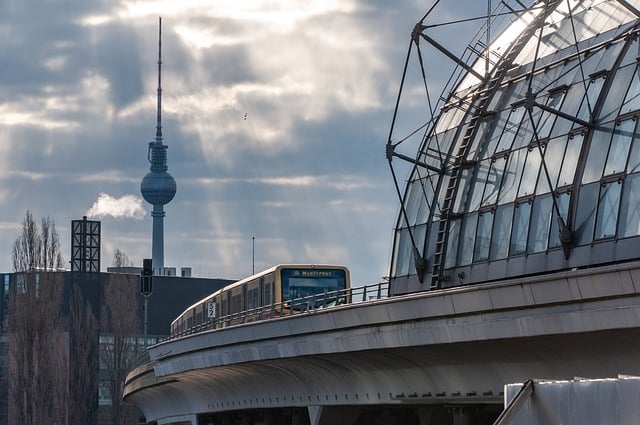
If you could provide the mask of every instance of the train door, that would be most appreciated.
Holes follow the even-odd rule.
[[[248,304],[248,285],[246,284],[245,283],[242,287],[242,305],[241,310],[242,312],[246,312],[248,308],[247,306]]]
[[[232,308],[232,292],[233,291],[229,290],[225,292],[223,296],[226,297],[226,302],[227,308],[225,312],[223,313],[226,317],[225,323],[227,326],[231,324],[230,321],[231,314]]]
[[[259,306],[261,307],[267,304],[267,302],[265,302],[264,291],[264,277],[260,277],[259,282]]]

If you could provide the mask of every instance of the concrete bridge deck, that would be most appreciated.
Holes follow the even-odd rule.
[[[163,342],[149,348],[150,361],[132,371],[127,378],[124,399],[140,407],[147,419],[159,423],[203,423],[221,412],[268,412],[274,409],[291,409],[291,423],[336,424],[365,423],[359,419],[368,407],[383,406],[414,409],[419,424],[430,424],[434,406],[478,406],[500,412],[502,406],[504,385],[533,378],[558,379],[614,377],[619,374],[640,375],[640,364],[637,360],[640,338],[640,261],[474,286],[427,292],[316,311],[304,314],[209,331]],[[271,423],[265,415],[258,421],[245,414],[245,423]]]

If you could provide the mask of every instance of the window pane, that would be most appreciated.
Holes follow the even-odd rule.
[[[508,121],[505,126],[504,131],[501,138],[497,148],[495,152],[499,152],[511,149],[512,144],[525,111],[525,108],[518,108],[511,111]]]
[[[590,121],[592,111],[598,98],[602,87],[604,82],[604,78],[597,78],[596,80],[592,80],[588,85],[587,96],[584,97],[578,113],[578,117],[584,121]]]
[[[471,263],[474,250],[474,246],[478,216],[477,214],[469,214],[464,217],[462,223],[462,231],[459,252],[459,257],[457,263],[458,266],[463,266]]]
[[[514,204],[509,204],[507,205],[503,205],[498,207],[495,214],[495,222],[492,234],[491,240],[490,255],[489,253],[490,260],[496,260],[506,258],[508,253]]]
[[[635,71],[636,65],[632,63],[632,65],[618,69],[615,75],[615,79],[612,81],[611,86],[605,99],[602,110],[599,115],[600,122],[607,122],[615,119],[619,115],[620,105],[621,105],[620,101],[625,95],[629,87],[630,80]]]
[[[624,102],[621,109],[620,114],[622,114],[639,109],[640,109],[640,76],[637,70],[636,71],[631,82],[630,87]]]
[[[535,188],[541,163],[540,148],[535,147],[528,151],[526,162],[518,193],[518,197],[534,194]]]
[[[395,256],[394,267],[392,271],[393,276],[401,276],[409,274],[409,268],[411,260],[411,244],[408,230],[406,228],[396,234]]]
[[[454,199],[453,211],[456,213],[462,213],[466,211],[464,211],[469,192],[473,187],[474,169],[466,168],[461,171],[459,180],[460,180],[459,186],[457,190],[455,200]]]
[[[565,154],[560,173],[560,175],[557,187],[561,187],[573,184],[576,168],[584,139],[583,134],[578,134],[573,137],[568,139]]]
[[[449,268],[454,267],[456,263],[460,232],[461,223],[461,219],[450,220],[449,234],[448,238],[448,242],[445,261],[445,268]]]
[[[613,134],[605,169],[604,175],[609,175],[624,171],[626,166],[629,150],[635,125],[635,120],[626,120],[615,126]]]
[[[582,178],[582,183],[584,184],[593,182],[599,180],[602,176],[604,165],[606,158],[612,131],[608,129],[602,130],[596,129],[593,135],[586,165]]]
[[[483,196],[482,206],[492,205],[492,204],[496,203],[501,184],[504,174],[504,170],[507,163],[507,157],[501,156],[501,157],[492,162],[488,177],[487,178],[487,182]]]
[[[613,183],[602,184],[600,192],[600,199],[598,207],[598,214],[596,222],[595,239],[607,238],[615,236],[621,190],[621,182],[611,182]]]
[[[549,247],[551,248],[560,246],[561,244],[559,234],[559,226],[557,214],[555,208],[553,208],[552,218],[551,223]],[[567,220],[567,216],[568,208],[570,200],[571,193],[567,192],[562,194],[557,195],[555,199],[565,224],[566,226]]]
[[[517,191],[526,157],[527,149],[519,149],[510,153],[508,159],[507,170],[503,178],[503,185],[502,185],[499,199],[499,203],[505,203],[512,202],[516,197]]]
[[[624,182],[620,212],[620,227],[618,232],[621,237],[626,237],[640,235],[640,174],[628,175]]]
[[[531,204],[527,202],[523,202],[515,207],[512,233],[510,246],[509,255],[525,253],[526,248],[531,209]]]
[[[481,201],[488,175],[491,164],[491,160],[485,160],[478,163],[476,167],[477,169],[477,173],[474,180],[474,184],[473,193],[469,205],[468,212],[475,211],[480,207]]]
[[[547,195],[536,197],[533,204],[533,208],[531,216],[531,223],[528,243],[527,252],[531,253],[538,252],[542,252],[547,249],[547,245],[551,218],[553,206],[551,194],[547,194]]]
[[[548,137],[550,133],[551,128],[556,118],[556,114],[549,112],[543,112],[539,123],[536,129],[538,138],[542,139]],[[547,105],[555,110],[559,110],[563,101],[565,92],[561,92],[549,98]]]
[[[564,154],[566,141],[566,137],[551,139],[544,149],[544,162],[545,162],[551,183],[551,188],[546,174],[543,169],[540,170],[539,177],[536,189],[536,194],[541,194],[553,191],[556,187],[556,183],[560,172],[560,168]]]
[[[574,231],[576,242],[579,245],[591,243],[593,239],[593,229],[598,198],[600,184],[596,182],[581,187],[579,194],[578,205],[576,213],[576,223]]]
[[[491,233],[494,213],[492,212],[479,213],[476,239],[475,244],[474,261],[483,261],[489,259],[489,253]]]

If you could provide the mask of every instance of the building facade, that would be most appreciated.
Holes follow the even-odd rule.
[[[401,206],[396,225],[390,273],[390,294],[397,294],[450,287],[631,260],[640,257],[640,147],[637,124],[640,113],[639,22],[640,2],[593,0],[583,2],[544,0],[525,5],[521,2],[500,2],[462,55],[454,55],[434,39],[432,17],[428,13],[413,31],[407,69],[418,68],[428,77],[431,63],[416,60],[431,51],[449,58],[455,69],[438,102],[429,103],[431,114],[415,126],[393,126],[386,152],[395,175],[401,162],[410,164],[409,176],[403,191],[397,185]],[[406,155],[400,154],[404,140],[414,138],[419,150]],[[401,93],[412,93],[406,79]],[[398,111],[402,111],[403,97],[399,96]],[[418,81],[425,88],[429,82]]]

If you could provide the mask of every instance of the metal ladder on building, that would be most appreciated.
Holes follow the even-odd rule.
[[[550,11],[554,9],[561,0],[547,0],[544,11],[539,13],[513,43],[508,51],[503,57],[490,78],[486,83],[486,87],[476,95],[476,99],[471,102],[474,107],[474,111],[464,135],[455,155],[450,177],[441,209],[441,217],[438,228],[431,279],[430,289],[438,289],[443,278],[442,274],[444,270],[450,225],[450,219],[453,218],[451,209],[459,186],[460,174],[467,163],[465,159],[469,145],[475,135],[478,124],[486,115],[486,108],[493,95],[500,85],[507,72],[512,66],[515,59],[525,45],[545,21]]]

